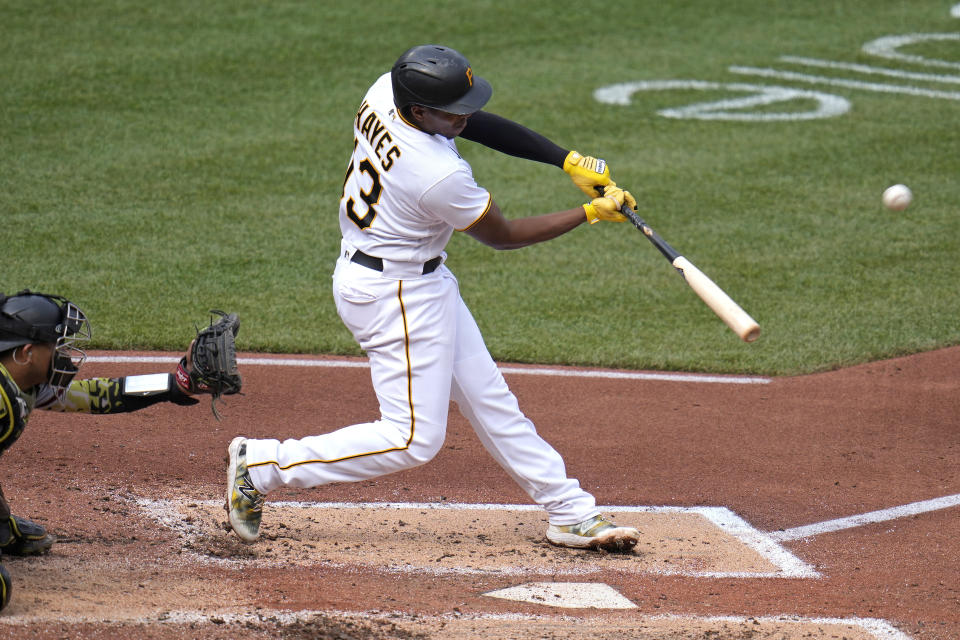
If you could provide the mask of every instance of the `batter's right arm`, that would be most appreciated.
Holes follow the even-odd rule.
[[[488,211],[480,220],[465,230],[467,234],[484,244],[498,250],[515,249],[520,248],[555,238],[573,229],[587,220],[584,208],[580,207],[575,209],[519,219],[506,219],[495,202],[491,201]]]
[[[599,221],[622,222],[627,220],[619,210],[625,203],[635,210],[636,202],[631,194],[616,187],[609,187],[603,197],[599,197],[584,205],[574,209],[518,219],[506,219],[495,202],[491,200],[490,206],[485,215],[473,225],[465,230],[468,235],[489,246],[499,250],[520,248],[552,239],[566,233],[586,221],[592,224]]]

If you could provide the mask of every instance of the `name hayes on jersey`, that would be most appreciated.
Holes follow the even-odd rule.
[[[368,141],[376,154],[384,171],[389,171],[396,159],[400,157],[402,151],[395,145],[390,146],[384,153],[384,149],[393,142],[392,137],[381,122],[376,112],[370,109],[370,105],[364,100],[357,113],[355,123],[357,128]]]

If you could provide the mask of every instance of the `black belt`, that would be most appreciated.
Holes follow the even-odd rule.
[[[371,256],[357,249],[351,257],[351,261],[371,269],[382,272],[384,267],[382,258]],[[429,274],[436,270],[442,262],[442,257],[438,256],[427,261],[423,264],[422,275]]]

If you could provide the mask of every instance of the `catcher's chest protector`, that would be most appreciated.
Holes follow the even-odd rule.
[[[0,364],[0,455],[19,438],[25,426],[29,412],[17,386],[4,367]]]

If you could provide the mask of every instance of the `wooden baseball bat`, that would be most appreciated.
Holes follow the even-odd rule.
[[[623,204],[621,211],[651,242],[664,256],[697,294],[720,319],[745,342],[753,342],[760,334],[760,325],[749,315],[725,292],[691,262],[677,251],[661,237],[627,205]]]

